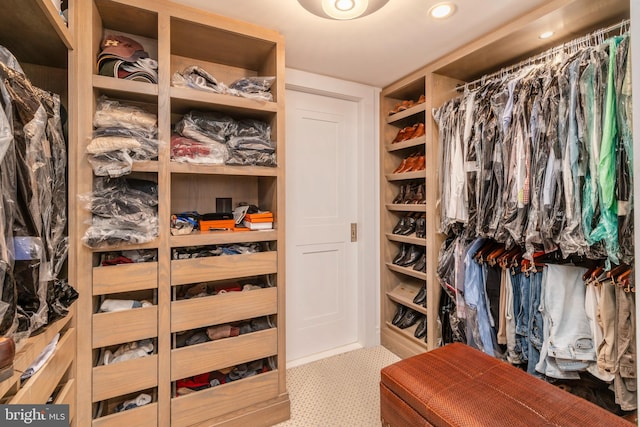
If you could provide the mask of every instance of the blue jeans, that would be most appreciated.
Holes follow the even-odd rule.
[[[531,272],[528,278],[529,283],[530,295],[528,336],[529,340],[528,351],[528,361],[527,372],[531,374],[536,375],[535,367],[539,360],[544,337],[544,330],[543,319],[540,307],[541,288],[543,272]]]

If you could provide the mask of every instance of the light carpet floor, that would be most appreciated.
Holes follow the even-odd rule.
[[[380,426],[379,391],[380,369],[401,359],[381,345],[348,352],[296,367],[287,370],[287,386],[291,403],[291,419],[275,426],[282,427],[372,427]]]

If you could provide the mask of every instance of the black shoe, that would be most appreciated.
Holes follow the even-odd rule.
[[[414,336],[419,339],[422,339],[426,337],[426,316],[422,316],[422,317],[419,324],[414,333]]]
[[[410,249],[407,250],[405,256],[399,260],[396,264],[403,267],[408,267],[414,265],[420,258],[423,254],[423,250],[418,246],[414,245],[410,245]]]
[[[396,312],[392,321],[392,324],[396,326],[402,319],[406,313],[407,309],[407,307],[401,304],[398,304],[397,307]]]
[[[398,234],[406,236],[411,234],[415,232],[416,226],[416,221],[414,217],[410,215],[406,215],[405,218],[404,225]]]
[[[393,260],[392,263],[397,265],[401,265],[399,263],[402,259],[406,257],[408,251],[407,249],[409,245],[403,243],[400,247],[400,251],[399,252]]]
[[[407,217],[405,216],[406,217],[402,217],[395,226],[392,231],[392,234],[396,235],[400,234],[403,229],[405,228],[405,224]]]
[[[418,293],[416,295],[413,300],[413,303],[419,305],[423,305],[426,300],[426,285],[423,285],[420,289]]]
[[[403,185],[401,185],[398,194],[392,202],[392,204],[402,204],[406,196],[408,184],[407,186]]]
[[[424,252],[422,255],[413,267],[414,272],[415,271],[422,272],[426,272],[426,255]]]
[[[419,238],[425,238],[426,236],[426,219],[424,216],[420,216],[422,217],[416,219],[415,222],[416,237]]]
[[[405,314],[396,326],[402,329],[405,329],[414,325],[420,318],[423,315],[416,311],[408,308]]]

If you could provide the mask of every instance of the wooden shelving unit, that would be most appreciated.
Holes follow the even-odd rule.
[[[78,374],[91,380],[78,387],[77,417],[79,425],[112,426],[271,425],[289,418],[289,400],[286,388],[285,369],[274,369],[261,374],[184,395],[176,394],[176,380],[271,357],[279,368],[285,366],[284,324],[284,39],[276,32],[162,0],[89,0],[78,5],[80,28],[77,51],[79,59],[77,140],[89,140],[96,100],[102,95],[144,106],[158,115],[158,137],[162,143],[157,161],[134,163],[132,177],[141,177],[158,182],[159,236],[146,244],[90,249],[80,243],[90,214],[79,208],[75,242],[79,245],[78,276],[82,285],[78,333]],[[278,167],[199,165],[171,161],[169,143],[173,125],[191,110],[219,112],[237,119],[257,119],[268,123],[277,148]],[[232,197],[234,206],[243,201],[275,212],[274,230],[249,232],[196,232],[186,235],[170,235],[170,214],[187,211],[216,212],[215,197]],[[148,52],[157,52],[158,84],[127,81],[95,74],[95,64],[102,38],[112,30],[140,41]],[[275,76],[272,102],[261,102],[251,99],[170,86],[172,74],[194,64],[210,72],[217,80],[229,84],[242,77]],[[221,340],[180,347],[176,345],[178,333],[265,316],[273,320],[275,327]],[[191,299],[177,299],[177,290],[185,285],[267,276],[275,278],[275,286],[247,292],[234,292]],[[242,255],[172,260],[172,250],[183,247],[256,242],[269,247],[269,251]],[[155,343],[154,355],[103,367],[94,363],[101,349],[148,337]],[[97,264],[100,252],[144,247],[157,251],[157,262],[102,267]],[[115,313],[97,313],[98,301],[111,295],[143,295],[154,305]],[[91,192],[94,176],[82,149],[76,158],[78,194]],[[114,406],[143,392],[154,396],[151,404],[114,414]],[[99,414],[95,411],[100,405],[104,410]]]
[[[552,0],[393,83],[382,90],[380,99],[381,205],[381,343],[402,358],[439,347],[438,307],[441,289],[436,273],[439,250],[444,237],[439,232],[438,161],[439,157],[438,130],[430,112],[458,94],[457,86],[575,38],[629,17],[630,4],[629,0]],[[390,324],[399,304],[416,309],[404,293],[397,293],[400,288],[417,289],[424,282],[427,287],[427,302],[424,311],[427,317],[427,343],[417,342],[409,329],[402,330]],[[427,257],[426,272],[417,274],[412,270],[396,266],[391,263],[402,244],[425,245]],[[426,212],[426,238],[421,242],[410,236],[395,236],[390,231],[406,212]],[[426,187],[426,205],[391,204],[401,185],[409,180],[424,182]],[[424,173],[393,174],[392,172],[403,158],[418,149],[423,149],[426,155],[426,169]],[[399,130],[408,125],[425,120],[425,137],[393,144],[391,142]],[[396,104],[404,100],[416,100],[424,93],[426,102],[390,116],[389,114]],[[552,27],[556,32],[552,40],[540,40],[537,35]]]

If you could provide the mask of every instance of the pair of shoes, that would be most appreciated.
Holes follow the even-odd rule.
[[[391,143],[396,143],[401,142],[420,137],[425,135],[425,127],[424,123],[417,123],[413,125],[404,127],[399,131],[394,139]]]
[[[410,184],[401,185],[399,192],[391,203],[395,204],[422,204],[426,203],[425,192],[425,188],[423,183],[408,183]]]
[[[426,161],[424,155],[419,153],[414,153],[402,160],[401,164],[391,173],[402,173],[414,171],[424,170]]]
[[[389,115],[392,115],[405,110],[414,106],[415,102],[411,100],[403,100],[395,105],[391,111],[390,110]]]
[[[402,243],[401,246],[400,251],[393,261],[393,264],[403,267],[409,267],[415,264],[420,258],[423,254],[423,250],[420,246],[407,244]]]
[[[426,337],[426,316],[422,316],[422,317],[419,322],[420,322],[414,333],[414,336],[419,339],[422,339]]]
[[[419,291],[416,295],[413,300],[413,303],[417,305],[423,305],[426,301],[426,285],[422,285],[422,286]]]
[[[402,217],[393,229],[392,233],[396,235],[401,235],[406,236],[411,234],[415,232],[416,226],[416,219],[411,215],[413,214],[409,214]]]
[[[0,381],[3,381],[12,377],[13,375],[13,363],[15,356],[15,343],[12,337],[2,337],[0,340]]]
[[[405,329],[412,326],[419,321],[422,314],[412,309],[407,308],[405,313],[399,321],[394,325],[401,329]]]

